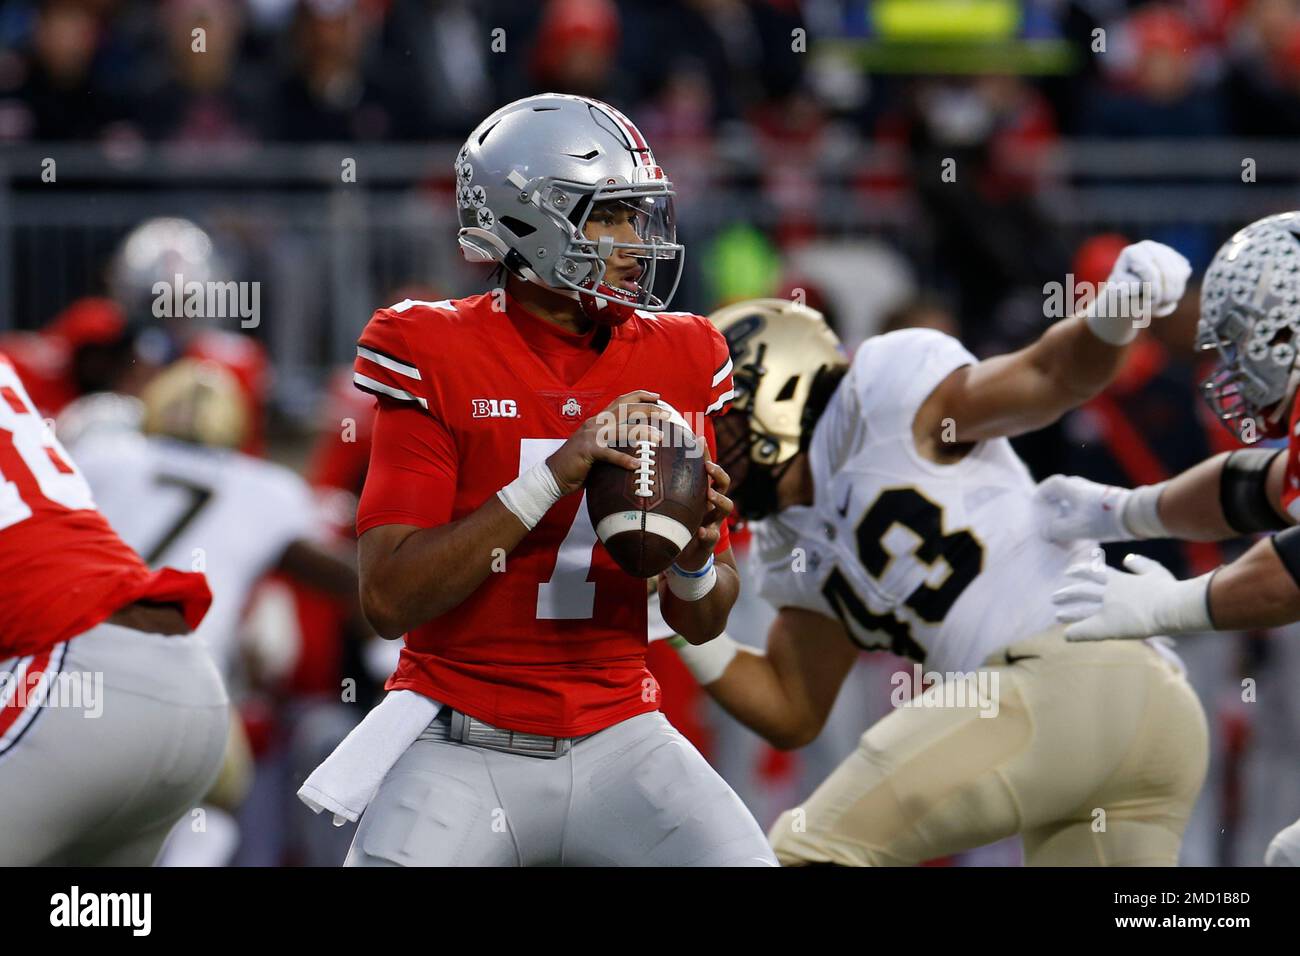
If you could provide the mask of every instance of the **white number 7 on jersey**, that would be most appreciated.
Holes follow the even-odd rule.
[[[593,615],[595,584],[586,580],[590,571],[593,550],[598,540],[588,512],[586,492],[584,490],[574,521],[559,548],[556,566],[549,582],[540,584],[535,618],[545,620],[574,619],[590,619]],[[555,452],[566,440],[558,438],[521,439],[519,474],[523,473]]]

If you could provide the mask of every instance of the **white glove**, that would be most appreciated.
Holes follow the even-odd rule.
[[[1121,515],[1124,497],[1131,493],[1128,489],[1098,483],[1076,476],[1058,475],[1048,477],[1037,486],[1035,497],[1047,515],[1047,520],[1039,526],[1042,534],[1049,542],[1064,543],[1082,539],[1103,542],[1128,540],[1132,537],[1124,526]]]
[[[1159,517],[1158,502],[1164,483],[1131,489],[1097,483],[1077,476],[1058,475],[1048,477],[1037,486],[1035,497],[1046,517],[1039,530],[1047,540],[1057,543],[1085,540],[1107,542],[1170,537]]]
[[[1068,624],[1065,634],[1068,640],[1140,639],[1160,635],[1214,630],[1208,609],[1208,586],[1213,572],[1188,580],[1178,580],[1162,564],[1145,557],[1130,554],[1123,560],[1129,574],[1103,565],[1099,567],[1086,563],[1073,566],[1065,573],[1072,583],[1056,591],[1052,597],[1058,622]]]
[[[1122,250],[1105,284],[1088,310],[1085,318],[1095,335],[1110,344],[1118,346],[1131,342],[1139,329],[1149,325],[1151,315],[1162,317],[1171,314],[1177,307],[1191,274],[1191,267],[1187,259],[1171,247],[1149,240],[1143,240]]]

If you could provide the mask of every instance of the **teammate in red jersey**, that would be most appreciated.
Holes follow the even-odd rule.
[[[1288,447],[1251,447],[1216,455],[1167,481],[1130,489],[1102,485],[1074,476],[1053,475],[1040,485],[1039,496],[1048,508],[1044,533],[1058,542],[1086,538],[1105,542],[1163,538],[1208,542],[1273,531],[1235,560],[1192,579],[1179,580],[1159,562],[1135,554],[1125,557],[1126,571],[1081,565],[1071,569],[1072,585],[1057,592],[1058,617],[1071,640],[1135,639],[1154,635],[1267,629],[1300,622],[1300,339],[1300,211],[1267,216],[1239,230],[1219,249],[1203,280],[1197,345],[1218,355],[1217,367],[1201,386],[1215,416],[1243,443],[1286,438]],[[1276,835],[1264,858],[1268,865],[1300,866],[1300,824],[1299,820]]]
[[[595,535],[582,491],[587,472],[597,459],[633,468],[636,461],[607,447],[604,412],[655,417],[660,399],[687,417],[713,447],[711,416],[724,409],[732,394],[728,348],[705,317],[665,311],[682,261],[673,221],[672,188],[634,125],[614,109],[593,99],[547,94],[498,109],[473,132],[456,161],[461,244],[471,261],[493,261],[505,268],[505,288],[455,301],[401,303],[376,312],[359,340],[355,384],[379,397],[371,463],[358,514],[363,605],[377,632],[406,642],[389,690],[413,691],[442,705],[436,718],[393,765],[361,820],[348,864],[627,864],[774,865],[763,833],[729,787],[659,713],[658,686],[646,667],[646,584],[618,569]],[[664,618],[689,641],[703,644],[720,633],[740,587],[723,522],[731,510],[725,473],[710,461],[711,508],[703,526],[660,581]]]
[[[208,787],[219,767],[228,727],[226,694],[207,652],[189,633],[201,621],[212,599],[203,574],[151,569],[121,540],[95,508],[88,485],[37,412],[10,362],[0,355],[0,834],[0,865],[146,865],[154,861],[170,828]]]

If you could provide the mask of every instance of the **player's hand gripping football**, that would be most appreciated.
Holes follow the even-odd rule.
[[[654,423],[666,419],[669,412],[655,403],[659,397],[658,393],[645,390],[636,390],[620,396],[599,413],[583,422],[562,446],[546,460],[563,495],[582,489],[594,461],[605,461],[632,471],[638,467],[637,459],[608,446],[619,442],[621,433],[630,442],[648,440],[658,445],[663,437]]]
[[[685,571],[696,571],[703,567],[713,553],[721,534],[722,527],[734,509],[734,504],[726,494],[730,484],[730,477],[723,468],[711,460],[706,442],[702,438],[699,443],[705,458],[705,469],[710,481],[708,496],[709,507],[694,538],[680,553],[674,563]]]

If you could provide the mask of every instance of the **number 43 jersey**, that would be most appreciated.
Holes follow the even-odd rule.
[[[957,463],[942,465],[923,459],[913,443],[912,424],[919,406],[952,371],[978,360],[955,339],[932,329],[909,329],[878,336],[863,343],[815,430],[809,451],[815,504],[786,509],[757,526],[755,542],[761,565],[760,593],[778,608],[792,605],[839,619],[855,642],[868,650],[888,650],[940,671],[971,671],[1001,647],[1041,632],[1055,624],[1051,597],[1068,565],[1089,555],[1094,542],[1055,545],[1040,537],[1033,478],[1005,438],[981,442]]]

